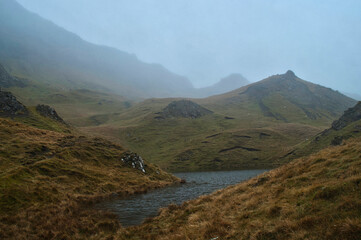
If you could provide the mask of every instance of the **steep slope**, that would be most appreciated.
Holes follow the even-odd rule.
[[[344,145],[328,148],[308,157],[302,158],[250,180],[179,205],[171,205],[167,208],[162,209],[157,217],[148,220],[140,226],[123,229],[118,232],[117,239],[241,239],[250,240],[273,239],[282,240],[295,239],[356,240],[360,238],[361,232],[361,137],[346,141]]]
[[[305,156],[318,151],[329,146],[336,145],[340,145],[347,139],[361,136],[361,102],[358,102],[355,106],[346,110],[342,116],[337,120],[333,122],[331,127],[325,130],[313,137],[309,140],[301,143],[291,150],[287,154],[278,157],[277,161],[286,162],[299,157]]]
[[[160,65],[143,63],[133,55],[112,48],[91,44],[81,39],[77,36],[34,14],[27,11],[14,0],[0,0],[0,62],[9,70],[11,74],[20,77],[25,77],[31,80],[40,81],[45,84],[49,84],[53,87],[62,88],[68,88],[107,89],[127,97],[140,98],[172,96],[176,96],[193,89],[191,83],[185,78],[172,73]]]
[[[207,97],[224,93],[234,90],[247,85],[251,83],[244,77],[240,74],[235,73],[223,78],[218,82],[211,86],[197,89],[197,97]]]
[[[81,130],[94,134],[100,134],[119,141],[126,146],[134,151],[139,152],[150,160],[171,171],[208,170],[264,168],[272,168],[280,164],[277,157],[285,155],[292,150],[294,146],[312,137],[326,128],[348,107],[352,106],[356,101],[346,97],[336,91],[301,80],[290,71],[285,74],[273,76],[257,83],[252,84],[229,93],[204,99],[189,99],[201,107],[207,109],[213,113],[197,118],[185,118],[180,116],[169,118],[162,117],[162,112],[174,102],[180,102],[181,99],[151,99],[135,105],[117,116],[109,115],[107,121],[97,126],[85,126]]]

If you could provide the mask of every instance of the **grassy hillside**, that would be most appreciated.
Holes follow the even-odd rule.
[[[203,99],[190,99],[213,113],[196,118],[183,116],[192,116],[186,106],[178,108],[179,114],[172,114],[180,117],[163,117],[169,107],[179,105],[180,99],[150,99],[135,105],[120,114],[114,115],[98,116],[105,120],[102,124],[95,126],[85,126],[80,129],[90,134],[98,134],[120,142],[134,151],[139,152],[153,162],[170,171],[209,170],[243,169],[258,168],[271,168],[279,165],[278,157],[286,154],[292,150],[294,146],[310,138],[325,129],[349,107],[354,106],[355,101],[333,90],[307,82],[299,78],[289,71],[285,74],[272,76],[264,80],[225,94]]]
[[[0,118],[0,239],[97,239],[113,233],[120,226],[114,216],[94,210],[89,204],[97,200],[115,194],[124,195],[142,192],[152,188],[160,187],[174,183],[179,180],[147,162],[144,173],[123,160],[126,151],[120,146],[99,138],[93,138],[35,128],[9,119]]]
[[[131,106],[134,102],[118,95],[99,91],[93,91],[85,89],[65,90],[47,89],[37,83],[36,85],[28,85],[26,88],[12,87],[8,89],[22,102],[27,105],[33,106],[39,104],[48,104],[55,108],[58,113],[71,125],[76,127],[79,126],[95,126],[101,124],[107,120],[107,115],[118,114]]]
[[[343,116],[339,119],[333,122],[332,127],[325,130],[310,139],[295,146],[294,148],[284,155],[276,156],[279,159],[277,159],[280,163],[289,161],[293,159],[308,155],[317,152],[322,149],[328,146],[335,145],[340,145],[344,141],[350,138],[361,137],[361,120],[356,120],[361,118],[361,101],[355,106],[347,110]]]
[[[65,133],[69,133],[74,129],[65,123],[55,121],[47,117],[43,116],[38,112],[37,112],[35,107],[30,107],[26,108],[30,111],[28,116],[23,116],[15,117],[11,120],[21,123],[41,129],[48,130]]]
[[[27,79],[20,79],[9,74],[0,63],[0,88],[11,92],[23,103],[29,106],[34,106],[40,104],[46,104],[55,107],[61,116],[65,118],[67,122],[74,126],[98,125],[102,123],[106,120],[106,114],[116,114],[131,106],[132,101],[118,95],[101,91],[94,91],[86,89],[57,89],[56,86]],[[33,110],[29,117],[36,118]],[[31,119],[27,118],[28,122]],[[54,130],[47,128],[45,129]],[[31,122],[36,123],[36,121]]]
[[[120,230],[116,239],[243,239],[257,240],[281,239],[323,239],[331,240],[335,239],[352,240],[360,239],[361,231],[361,137],[348,140],[340,146],[330,147],[310,156],[298,159],[290,163],[245,182],[179,205],[172,205],[159,211],[159,215],[153,219],[149,219],[140,226]]]

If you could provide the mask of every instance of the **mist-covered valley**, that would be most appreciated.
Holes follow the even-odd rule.
[[[331,3],[306,1],[202,1],[79,1],[0,0],[0,239],[355,239],[359,239],[361,228],[360,176],[361,172],[361,124],[359,47],[361,13],[354,10],[361,5],[356,1]]]

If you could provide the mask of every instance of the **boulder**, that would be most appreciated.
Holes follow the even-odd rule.
[[[0,88],[0,116],[11,117],[28,115],[28,110],[24,105],[19,102],[13,94],[9,92],[3,91]]]
[[[63,119],[58,115],[54,108],[51,107],[47,105],[37,105],[36,107],[36,111],[41,115],[52,119],[62,123],[65,123]]]
[[[340,130],[347,126],[349,124],[353,122],[357,121],[361,119],[361,102],[358,102],[354,107],[350,108],[344,112],[344,114],[337,120],[332,123],[332,129],[336,130]]]
[[[125,152],[121,158],[121,161],[127,165],[131,167],[139,170],[143,172],[144,173],[146,173],[144,161],[143,161],[142,157],[135,153],[131,152]]]

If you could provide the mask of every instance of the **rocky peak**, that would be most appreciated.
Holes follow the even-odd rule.
[[[361,119],[361,102],[358,102],[354,107],[350,108],[344,112],[344,114],[337,120],[332,123],[332,129],[337,130],[339,130],[345,127],[349,124],[353,122],[357,121]]]
[[[174,101],[169,104],[166,108],[164,108],[162,112],[158,113],[159,114],[160,114],[162,118],[182,117],[185,118],[192,118],[192,119],[201,117],[210,114],[214,113],[213,112],[189,100],[180,100],[178,101]]]
[[[293,71],[289,70],[284,74],[285,77],[294,78],[296,77],[295,73]]]
[[[40,115],[51,118],[51,119],[64,123],[64,121],[57,113],[54,108],[51,107],[47,105],[37,105],[36,108],[36,110]]]
[[[11,93],[10,92],[2,91],[0,88],[0,116],[11,117],[28,115],[28,111],[26,107],[18,101],[17,100],[15,96]]]

